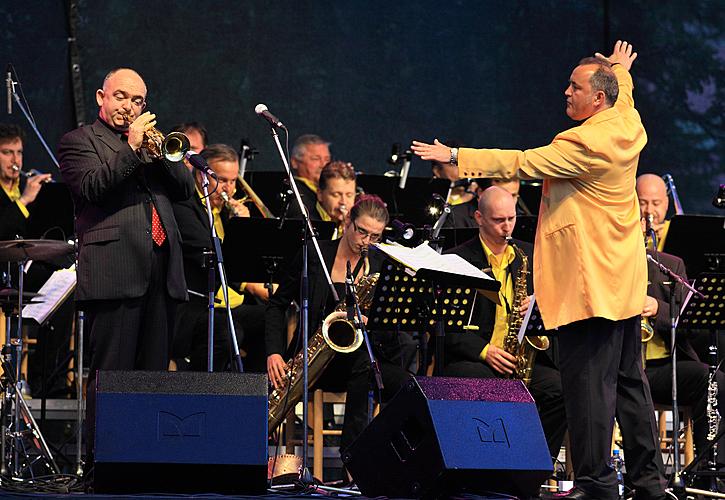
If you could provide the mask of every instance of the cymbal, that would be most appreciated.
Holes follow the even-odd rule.
[[[2,288],[0,291],[0,300],[8,298],[9,299],[13,299],[17,300],[18,296],[18,290],[13,288]],[[39,296],[40,294],[32,292],[23,292],[23,299],[31,299]]]
[[[63,241],[44,239],[22,239],[18,240],[12,240],[0,241],[0,262],[17,262],[30,259],[41,261],[46,260],[65,255],[71,254],[74,250],[74,246]]]

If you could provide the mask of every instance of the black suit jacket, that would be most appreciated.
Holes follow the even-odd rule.
[[[653,326],[655,332],[663,338],[668,347],[671,343],[670,318],[669,285],[664,285],[670,279],[653,263],[648,260],[648,282],[647,295],[656,299],[658,303],[658,311]],[[657,258],[661,263],[682,277],[687,278],[685,264],[681,258],[664,252],[657,252]],[[677,342],[678,354],[682,354],[688,359],[700,361],[684,330],[680,328],[677,334]],[[675,290],[676,306],[680,308],[687,294],[684,288],[678,284]],[[646,250],[649,255],[655,255],[651,250]]]
[[[168,254],[167,287],[170,297],[179,300],[186,300],[186,284],[184,278],[181,250],[181,240],[171,205],[172,200],[185,200],[193,193],[193,180],[189,171],[181,162],[169,162],[164,159],[144,161],[105,124],[97,119],[93,124],[69,132],[61,140],[59,147],[60,171],[73,196],[76,218],[76,230],[80,245],[76,295],[76,300],[115,299],[138,298],[146,293],[150,277],[153,242],[151,236],[151,202],[155,205],[167,234]]]
[[[291,301],[299,301],[302,264],[302,251],[300,250],[295,257],[280,274],[279,281],[279,287],[268,303],[265,315],[265,338],[267,355],[280,354],[287,360],[287,343],[285,313]],[[313,246],[309,244],[308,248],[309,302],[309,335],[312,336],[325,317],[335,306],[331,299],[328,285]],[[323,259],[328,270],[332,269],[340,240],[319,242]],[[384,260],[382,253],[371,247],[368,255],[371,274],[379,271]],[[295,338],[289,346],[294,347],[296,343]]]
[[[317,199],[317,193],[311,189],[303,182],[296,177],[296,182],[303,204],[307,209],[311,219],[314,220],[322,220],[316,209]],[[287,217],[292,218],[302,218],[302,214],[296,200],[292,194],[287,214]]]
[[[0,188],[0,241],[9,240],[13,239],[17,236],[25,237],[27,226],[27,219],[18,206],[16,202],[12,202],[6,193],[4,189]]]
[[[466,330],[445,335],[445,363],[452,363],[463,360],[474,361],[480,361],[479,355],[483,349],[490,341],[494,329],[496,304],[479,294],[476,300],[475,309],[471,324],[478,326],[479,330]],[[445,252],[458,255],[473,265],[490,273],[490,266],[483,249],[478,235],[466,242]],[[533,256],[533,245],[519,240],[512,240],[528,256],[529,273],[527,277],[527,291],[529,295],[533,293],[532,274]],[[522,261],[518,254],[509,268],[510,276],[516,276],[521,268]]]

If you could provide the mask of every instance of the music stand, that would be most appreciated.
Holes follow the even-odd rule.
[[[696,276],[702,272],[718,271],[723,272],[722,264],[725,260],[725,251],[722,243],[725,239],[725,216],[695,215],[676,215],[671,219],[664,246],[663,251],[680,257],[684,260],[688,277]]]
[[[249,184],[263,201],[268,208],[275,214],[279,215],[281,210],[281,205],[280,194],[283,188],[284,172],[278,171],[259,171],[247,169],[245,173],[245,178]],[[255,160],[255,164],[259,160]]]
[[[225,237],[222,245],[223,253],[227,256],[226,270],[231,282],[255,282],[271,284],[280,264],[294,258],[302,243],[301,238],[304,223],[303,219],[287,219],[283,229],[279,230],[279,219],[272,219],[234,217],[225,224]],[[330,239],[335,227],[334,222],[322,221],[312,221],[313,226],[321,239]]]
[[[470,316],[475,290],[480,290],[488,298],[497,303],[501,302],[498,295],[500,283],[486,275],[456,254],[440,255],[426,244],[422,244],[413,249],[385,244],[379,244],[375,246],[397,265],[385,265],[381,274],[371,308],[371,315],[375,314],[378,307],[382,305],[384,314],[382,318],[388,318],[388,323],[395,325],[394,308],[390,304],[398,304],[403,306],[403,317],[397,321],[407,320],[406,324],[415,319],[415,324],[434,324],[436,374],[440,374],[444,365],[444,340],[446,328],[462,327]],[[413,306],[416,302],[422,305],[422,310],[431,312],[425,321],[413,317],[407,318],[406,315],[417,314],[421,309],[421,305]],[[411,291],[413,284],[411,277],[417,278],[418,285]],[[408,283],[406,292],[399,290]],[[422,302],[420,298],[428,298]],[[409,312],[404,311],[409,306]],[[406,297],[400,293],[407,293]],[[468,288],[468,294],[464,293]]]
[[[48,237],[61,240],[67,240],[75,234],[74,223],[74,208],[70,192],[66,184],[57,182],[43,184],[32,206],[32,210],[28,219],[27,238],[43,238]],[[56,228],[62,231],[62,236],[49,231]]]

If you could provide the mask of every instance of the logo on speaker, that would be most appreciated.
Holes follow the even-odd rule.
[[[199,438],[204,437],[206,412],[195,413],[184,417],[165,411],[159,411],[158,416],[158,441],[170,439],[191,438]]]
[[[506,429],[502,418],[496,418],[491,424],[479,418],[472,418],[476,423],[476,427],[480,441],[483,443],[493,443],[504,444],[510,448],[510,444]]]

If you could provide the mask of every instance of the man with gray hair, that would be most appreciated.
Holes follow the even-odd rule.
[[[323,168],[331,159],[329,147],[330,143],[317,135],[311,134],[306,134],[301,136],[296,140],[292,151],[291,166],[295,172],[295,177],[302,201],[309,214],[315,213],[317,201],[317,193],[319,185],[319,179]],[[287,216],[301,218],[302,215],[294,199],[290,199]]]

